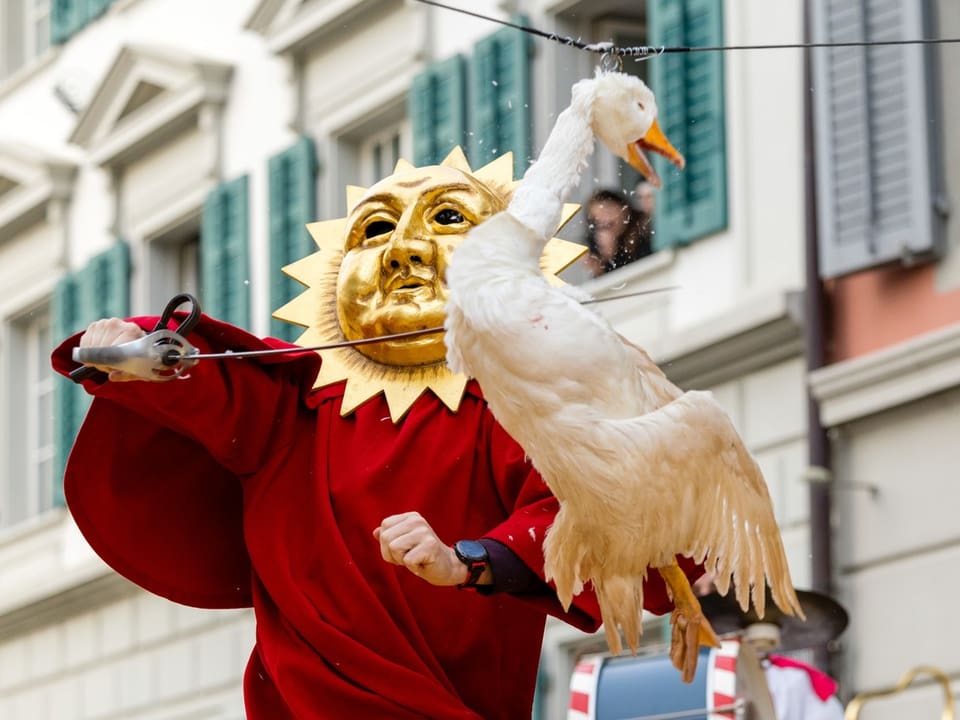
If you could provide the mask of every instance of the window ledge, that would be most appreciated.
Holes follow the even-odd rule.
[[[0,529],[0,557],[4,556],[8,549],[20,543],[54,528],[58,528],[64,523],[68,512],[62,508],[55,508],[14,525]]]
[[[935,331],[885,349],[818,369],[810,375],[811,390],[820,404],[821,420],[825,426],[831,427],[862,418],[921,398],[960,385],[960,323],[941,330]]]
[[[24,632],[132,591],[133,585],[109,569],[89,548],[65,509],[54,509],[31,520],[0,531],[0,567],[4,568],[0,580],[0,636]]]
[[[668,268],[673,265],[677,257],[676,250],[670,248],[658,251],[617,269],[586,281],[578,287],[584,291],[598,298],[602,298],[608,295],[616,295],[620,291],[627,289],[636,290],[633,286],[646,280],[651,280]]]
[[[746,298],[730,309],[693,326],[673,329],[644,344],[645,348],[674,382],[683,387],[710,387],[798,355],[803,352],[802,324],[803,320],[801,292],[788,290],[761,294]],[[674,249],[664,249],[628,265],[580,284],[578,288],[599,299],[648,290],[653,291],[670,284],[670,270],[678,257]],[[604,310],[603,313],[614,326],[628,317],[613,310]],[[657,296],[664,307],[670,303],[668,293]],[[626,300],[622,308],[630,308]]]
[[[54,46],[46,50],[43,54],[29,62],[6,77],[0,80],[0,101],[12,94],[19,88],[27,83],[47,68],[52,65],[59,56],[61,51],[61,46]]]

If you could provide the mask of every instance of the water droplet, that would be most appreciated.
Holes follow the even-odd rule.
[[[492,84],[494,87],[498,86],[498,81],[494,80],[493,79]]]

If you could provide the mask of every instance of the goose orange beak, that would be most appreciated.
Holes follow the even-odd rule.
[[[662,187],[662,182],[646,155],[644,151],[650,151],[655,152],[666,158],[682,170],[685,166],[685,157],[676,150],[663,133],[657,121],[654,120],[646,135],[642,138],[629,145],[627,154],[630,165],[642,175],[653,185],[658,188]]]

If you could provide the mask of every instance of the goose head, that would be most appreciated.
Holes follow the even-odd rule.
[[[626,161],[656,187],[661,187],[661,181],[645,154],[646,150],[656,152],[669,160],[682,170],[685,165],[685,159],[672,145],[661,130],[657,121],[658,111],[654,94],[643,81],[632,75],[614,72],[599,72],[593,82],[592,105],[592,129],[597,138],[613,153]]]

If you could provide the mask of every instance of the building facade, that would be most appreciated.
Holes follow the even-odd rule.
[[[144,592],[113,573],[87,547],[64,508],[58,479],[87,402],[69,383],[52,378],[47,358],[60,339],[98,317],[155,314],[180,290],[198,293],[205,311],[266,335],[295,337],[270,314],[298,291],[279,269],[312,249],[303,223],[346,214],[346,186],[370,186],[403,158],[430,165],[460,144],[475,168],[512,150],[517,176],[536,155],[577,79],[591,75],[598,56],[413,0],[7,0],[0,14],[0,200],[0,438],[0,717],[11,720],[242,719],[241,679],[255,632],[250,611],[204,611],[178,606]],[[689,161],[684,173],[662,169],[652,254],[593,280],[576,266],[566,276],[599,297],[676,285],[673,291],[604,303],[601,310],[626,337],[648,348],[678,385],[712,390],[733,418],[767,477],[797,587],[811,586],[810,465],[808,458],[808,384],[832,439],[832,590],[853,616],[838,656],[844,696],[890,684],[913,663],[933,662],[958,677],[960,665],[945,638],[949,597],[958,584],[940,570],[957,557],[947,510],[955,503],[958,347],[960,235],[946,214],[960,182],[960,147],[947,130],[960,127],[960,108],[942,69],[959,60],[957,47],[944,46],[918,60],[904,49],[860,63],[840,54],[812,68],[812,94],[832,99],[816,105],[814,146],[805,133],[804,55],[798,50],[689,53],[624,64],[657,91],[664,130]],[[796,44],[804,39],[804,2],[751,0],[486,0],[458,6],[568,36],[631,45]],[[934,36],[960,36],[960,17],[951,0],[925,1],[919,18],[909,14],[914,0],[815,0],[811,33],[832,39],[886,39],[892,25]],[[818,199],[820,240],[828,298],[829,363],[809,374],[805,354],[806,245],[811,241],[804,171],[815,155],[818,187],[837,187]],[[564,717],[571,668],[581,654],[602,648],[602,640],[550,621],[544,645],[536,716]],[[928,242],[907,231],[876,244],[868,222],[860,260],[848,251],[851,203],[844,190],[870,182],[879,198],[912,198],[906,222],[929,229]],[[915,102],[929,110],[923,168],[884,166],[884,151],[899,122],[885,101],[912,118]],[[600,147],[574,200],[584,202],[598,186],[632,192],[636,178]],[[875,145],[849,147],[843,103],[854,88],[867,87],[869,112],[857,118]],[[900,700],[900,716],[931,701],[935,690],[927,685]],[[645,638],[662,640],[663,620],[650,617]],[[929,613],[896,612],[922,599],[935,604]],[[585,223],[574,220],[563,236],[581,241]],[[893,144],[901,151],[914,136],[912,125]]]

